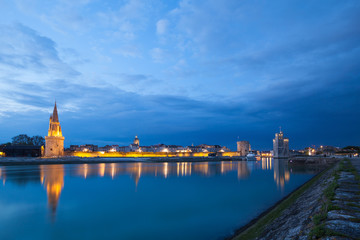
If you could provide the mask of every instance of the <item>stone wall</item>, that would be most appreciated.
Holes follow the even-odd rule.
[[[50,137],[46,136],[45,139],[46,142],[45,147],[45,157],[51,157],[64,156],[64,137]]]

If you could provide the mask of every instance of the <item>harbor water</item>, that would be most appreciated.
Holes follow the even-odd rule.
[[[88,164],[0,166],[0,239],[203,239],[221,239],[230,235],[238,228],[244,225],[270,207],[314,176],[319,170],[289,167],[285,161],[267,158],[257,161],[165,162],[135,162]]]

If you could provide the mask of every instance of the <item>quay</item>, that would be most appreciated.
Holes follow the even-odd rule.
[[[321,173],[295,191],[267,212],[243,228],[239,229],[230,239],[259,239],[263,240],[268,239],[360,239],[360,158],[345,158]]]

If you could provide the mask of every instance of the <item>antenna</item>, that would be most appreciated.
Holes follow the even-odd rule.
[[[282,131],[281,126],[279,128],[280,130],[280,134]]]

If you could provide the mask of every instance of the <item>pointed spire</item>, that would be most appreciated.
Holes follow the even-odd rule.
[[[55,104],[52,116],[52,121],[55,122],[59,122],[58,114],[57,109],[56,102],[55,100]]]

